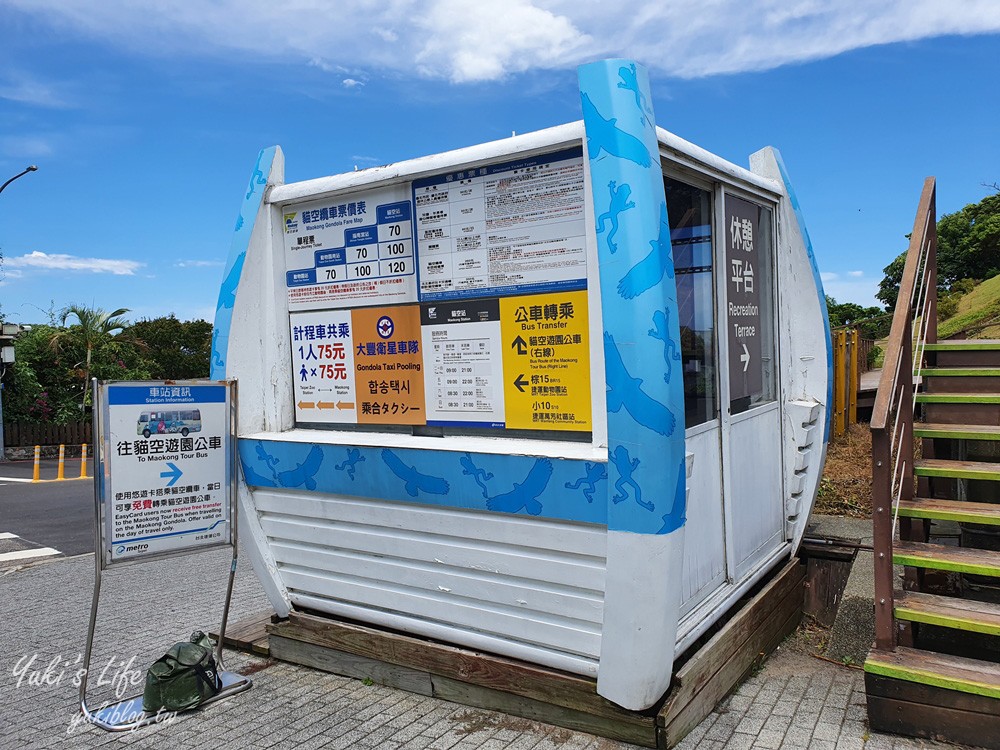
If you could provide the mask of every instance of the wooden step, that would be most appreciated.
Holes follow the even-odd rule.
[[[903,647],[897,647],[894,652],[874,650],[870,652],[864,666],[865,672],[892,678],[991,698],[1000,699],[1000,664]]]
[[[914,437],[974,440],[1000,440],[1000,425],[975,425],[928,423],[915,423],[913,427]]]
[[[978,339],[963,339],[961,340],[950,340],[924,345],[924,351],[967,351],[971,350],[978,351],[1000,351],[1000,341],[996,340]]]
[[[939,459],[922,459],[914,462],[914,474],[918,476],[970,479],[989,480],[1000,480],[1000,463]]]
[[[895,541],[893,547],[893,563],[915,567],[994,577],[1000,577],[1000,552],[984,550],[967,547],[958,547],[907,541]]]
[[[894,593],[895,613],[898,619],[950,628],[963,631],[982,633],[995,636],[1000,634],[1000,605],[953,597],[939,596],[931,594],[911,591],[898,591]]]
[[[1000,377],[1000,368],[992,367],[937,367],[933,368],[926,368],[919,370],[917,374],[921,377]]]
[[[922,393],[916,394],[915,399],[917,403],[945,404],[976,404],[981,405],[996,404],[1000,404],[1000,394],[964,393]]]
[[[900,501],[898,512],[899,516],[903,517],[950,521],[988,525],[1000,525],[1000,504],[959,501],[931,498],[918,498],[908,501]]]

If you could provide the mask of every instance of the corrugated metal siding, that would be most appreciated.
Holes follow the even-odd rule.
[[[255,503],[284,587],[288,589],[293,604],[405,630],[585,674],[594,674],[599,653],[605,582],[606,532],[602,527],[321,494],[255,490]]]

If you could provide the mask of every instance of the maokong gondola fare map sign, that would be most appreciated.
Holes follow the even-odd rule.
[[[233,493],[233,383],[196,381],[163,383],[108,383],[99,385],[101,435],[103,440],[102,465],[98,473],[102,559],[105,567],[116,563],[232,543]]]

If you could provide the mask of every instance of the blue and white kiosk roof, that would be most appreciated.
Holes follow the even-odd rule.
[[[674,658],[722,616],[753,584],[791,554],[802,537],[822,468],[828,431],[830,345],[823,291],[802,217],[779,154],[770,147],[751,155],[747,171],[655,126],[646,72],[630,61],[612,59],[580,68],[583,121],[387,166],[291,184],[283,183],[283,154],[276,146],[260,152],[244,197],[220,294],[213,337],[212,377],[240,380],[240,498],[250,557],[278,614],[303,607],[595,677],[599,694],[629,709],[653,705],[669,686]]]

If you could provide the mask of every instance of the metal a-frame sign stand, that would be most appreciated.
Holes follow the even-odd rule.
[[[80,691],[80,706],[84,719],[108,731],[126,731],[165,720],[163,712],[144,712],[142,695],[92,709],[86,699],[103,570],[225,546],[232,547],[232,559],[215,656],[222,690],[199,705],[206,705],[251,688],[250,678],[224,670],[223,647],[238,556],[236,494],[237,382],[231,381],[98,382],[93,380],[93,433],[96,446],[94,480],[96,524],[95,579]]]

